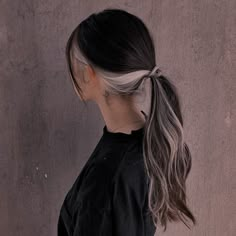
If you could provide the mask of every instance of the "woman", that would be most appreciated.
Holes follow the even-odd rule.
[[[186,189],[185,182],[191,167],[191,154],[184,140],[183,129],[183,123],[178,95],[175,86],[162,74],[155,62],[155,51],[152,37],[141,19],[123,10],[110,8],[91,15],[80,23],[71,34],[66,47],[66,54],[70,73],[75,91],[83,102],[90,100],[95,102],[99,107],[105,122],[102,136],[78,177],[65,197],[60,213],[58,224],[58,236],[89,236],[93,235],[126,236],[154,236],[157,225],[164,226],[164,232],[168,221],[180,221],[187,225],[187,217],[195,224],[195,218],[186,204]]]

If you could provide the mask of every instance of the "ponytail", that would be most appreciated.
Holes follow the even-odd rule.
[[[166,229],[167,221],[177,221],[181,220],[189,229],[186,218],[187,216],[196,225],[196,220],[187,205],[186,200],[186,179],[191,168],[191,154],[187,145],[184,141],[183,126],[183,122],[177,89],[166,77],[162,75],[155,74],[150,76],[152,87],[150,115],[146,117],[143,147],[144,161],[149,179],[149,184],[148,203],[155,226],[159,223],[164,227],[164,232]]]

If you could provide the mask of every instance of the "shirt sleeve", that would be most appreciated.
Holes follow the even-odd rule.
[[[146,174],[145,176],[143,161],[139,160],[134,163],[126,165],[119,170],[114,183],[112,202],[111,212],[113,232],[112,236],[122,236],[126,235],[133,236],[146,236],[144,219],[145,219],[143,210],[146,193],[146,185],[147,187],[146,178]]]

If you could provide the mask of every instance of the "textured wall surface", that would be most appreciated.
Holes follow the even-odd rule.
[[[170,224],[164,235],[158,228],[155,235],[198,236],[234,236],[236,231],[235,226],[236,215],[235,210],[235,170],[236,136],[235,117],[236,93],[235,58],[236,46],[235,41],[236,5],[234,0],[221,1],[217,0],[145,1],[134,1],[76,0],[66,1],[60,0],[40,1],[12,1],[0,0],[0,192],[0,234],[8,236],[42,236],[55,235],[59,210],[66,193],[77,176],[97,142],[102,132],[103,120],[95,104],[89,102],[87,111],[75,93],[68,75],[64,55],[65,43],[70,33],[79,22],[89,14],[107,7],[120,7],[140,16],[147,24],[155,39],[157,62],[174,81],[180,91],[183,108],[186,140],[192,152],[193,164],[187,184],[189,204],[198,221],[198,225],[190,231],[181,223]]]

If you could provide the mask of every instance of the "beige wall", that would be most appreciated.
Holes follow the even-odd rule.
[[[66,193],[79,173],[101,134],[104,123],[96,106],[90,102],[87,111],[75,94],[67,73],[64,54],[65,43],[70,33],[79,22],[89,14],[107,7],[120,7],[140,16],[147,24],[155,39],[157,62],[175,82],[180,91],[185,125],[185,136],[193,155],[193,166],[187,183],[189,204],[197,218],[199,224],[190,231],[181,223],[169,225],[168,231],[164,235],[157,230],[157,235],[194,236],[232,236],[236,234],[235,223],[235,160],[236,146],[235,107],[236,103],[235,62],[235,27],[236,5],[234,0],[220,1],[215,0],[151,1],[99,1],[91,0],[81,1],[77,0],[65,1],[60,0],[46,1],[11,1],[1,0],[0,5],[0,174],[0,234],[10,236],[29,236],[36,235],[41,236],[56,235],[56,225],[60,207]]]

